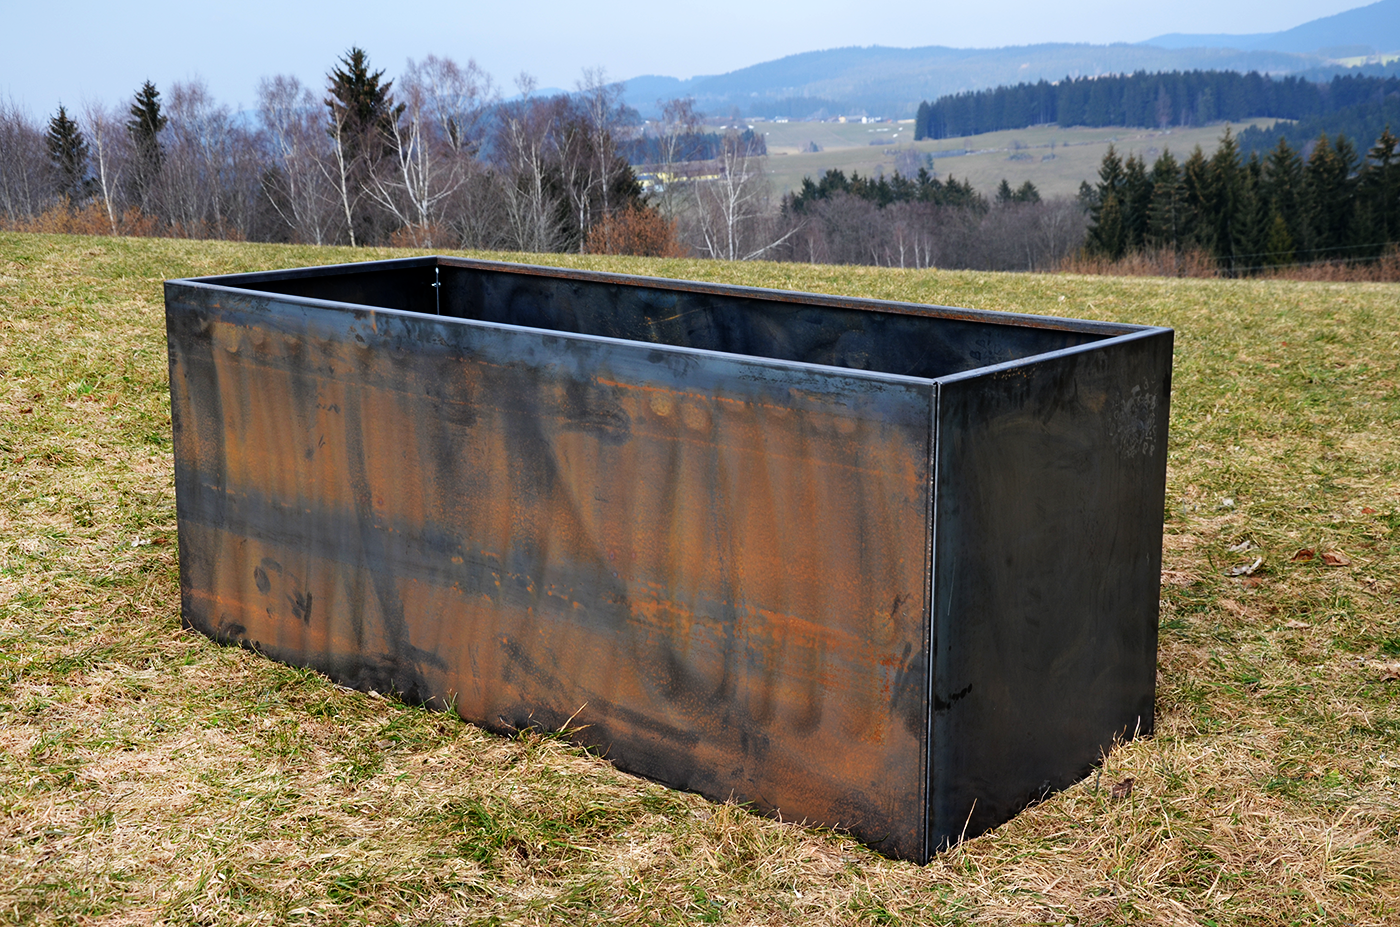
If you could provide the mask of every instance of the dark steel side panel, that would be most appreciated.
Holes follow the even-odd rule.
[[[1082,777],[1119,736],[1152,731],[1172,340],[1171,330],[1156,330],[1079,350],[939,382],[935,488],[934,671],[930,831],[933,850],[998,825],[1029,803]]]
[[[701,349],[929,379],[1101,340],[1104,333],[1007,325],[955,317],[936,317],[879,306],[846,306],[769,299],[732,293],[653,288],[609,280],[560,280],[536,275],[444,266],[442,270],[444,301],[467,318]]]
[[[933,384],[389,312],[318,306],[171,282],[166,289],[184,618],[219,640],[245,643],[279,660],[315,667],[344,683],[446,706],[494,730],[570,724],[622,768],[721,800],[733,797],[792,819],[843,827],[887,854],[922,859],[926,845],[929,460]]]

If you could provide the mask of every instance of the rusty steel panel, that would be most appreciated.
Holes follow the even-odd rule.
[[[183,615],[193,628],[354,685],[445,708],[494,730],[564,726],[622,768],[675,786],[849,832],[888,855],[921,861],[960,833],[979,833],[1094,761],[1115,735],[1151,727],[1164,442],[1170,331],[442,258],[427,258],[166,283]],[[1054,526],[1096,533],[1083,562],[1066,559]],[[1028,698],[1039,732],[1027,736],[1005,718]],[[1124,456],[1129,435],[1153,435],[1150,450]],[[1031,696],[1038,685],[1068,685],[1064,694]],[[1002,584],[1029,580],[1020,596]]]

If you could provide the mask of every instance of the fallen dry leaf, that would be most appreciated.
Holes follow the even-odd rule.
[[[1329,566],[1348,566],[1351,562],[1347,557],[1339,552],[1331,551],[1327,551],[1322,554],[1322,561]]]
[[[1371,668],[1380,671],[1380,681],[1396,681],[1400,680],[1400,661],[1370,661],[1369,664]]]
[[[1309,629],[1310,625],[1305,622],[1295,620],[1291,620],[1285,623],[1284,627],[1294,630],[1302,630]]]
[[[1311,561],[1315,555],[1315,551],[1309,548],[1305,548],[1297,551],[1291,558],[1291,562],[1304,562]]]
[[[1128,798],[1132,794],[1135,778],[1130,776],[1125,778],[1113,786],[1111,790],[1110,796],[1112,800],[1120,800]]]
[[[1368,506],[1364,506],[1361,510],[1363,514],[1376,514],[1377,510]]]

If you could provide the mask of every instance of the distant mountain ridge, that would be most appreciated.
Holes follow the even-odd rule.
[[[1244,35],[1172,33],[1155,37],[1139,44],[1169,49],[1210,48],[1281,51],[1299,53],[1318,53],[1331,57],[1400,51],[1400,0],[1381,0],[1375,3],[1311,21],[1285,31]]]
[[[1283,52],[1204,48],[1172,50],[1125,43],[1102,45],[1056,43],[991,49],[959,49],[936,46],[906,49],[877,46],[841,48],[797,54],[723,74],[687,79],[647,75],[625,81],[625,100],[645,115],[659,111],[658,101],[690,95],[701,111],[724,116],[736,107],[743,116],[784,116],[801,119],[825,109],[829,115],[872,115],[896,118],[912,117],[920,101],[948,94],[1021,82],[1138,71],[1201,70],[1230,70],[1286,73],[1326,65],[1326,58]]]
[[[722,74],[681,79],[650,74],[625,81],[624,100],[645,115],[657,115],[660,101],[690,95],[702,112],[726,117],[737,108],[741,116],[766,116],[799,119],[822,115],[867,115],[894,118],[912,118],[920,102],[949,94],[1041,80],[1147,71],[1227,70],[1281,74],[1324,69],[1335,62],[1315,49],[1341,45],[1368,46],[1392,42],[1400,50],[1400,0],[1381,0],[1375,4],[1314,21],[1283,32],[1259,36],[1184,36],[1199,43],[1188,47],[1167,47],[1153,43],[1174,38],[1166,35],[1148,43],[1099,45],[1060,43],[986,49],[963,49],[935,46],[915,48],[849,47],[796,54]],[[1291,47],[1211,45],[1209,39],[1273,38]]]

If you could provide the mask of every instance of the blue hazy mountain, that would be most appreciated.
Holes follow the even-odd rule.
[[[962,49],[934,46],[917,48],[851,47],[801,53],[722,74],[685,79],[647,74],[625,81],[625,100],[645,115],[656,115],[661,101],[690,95],[701,112],[725,116],[737,109],[741,115],[783,116],[796,119],[817,115],[865,114],[897,118],[913,116],[919,102],[948,94],[1022,82],[1117,73],[1203,69],[1257,71],[1275,74],[1305,72],[1311,77],[1322,77],[1332,58],[1366,54],[1371,47],[1381,51],[1400,50],[1400,0],[1385,0],[1283,31],[1255,36],[1161,36],[1146,43],[1101,45],[1063,43],[986,49]]]
[[[1286,31],[1243,35],[1174,33],[1155,37],[1141,44],[1170,49],[1203,48],[1230,48],[1244,50],[1265,50],[1321,54],[1328,57],[1340,57],[1400,51],[1400,0],[1381,0],[1372,4],[1308,22]]]
[[[1110,45],[1048,44],[990,49],[851,47],[796,54],[723,74],[685,79],[648,74],[625,81],[625,100],[645,115],[656,114],[661,100],[691,96],[701,111],[722,116],[737,108],[742,115],[784,116],[799,119],[814,115],[866,114],[897,118],[911,117],[920,102],[948,94],[1023,82],[1125,72],[1206,69],[1253,70],[1276,73],[1298,71],[1327,64],[1326,58],[1292,53],[1211,48],[1172,49],[1122,43]]]

